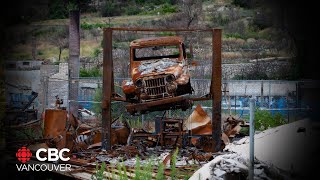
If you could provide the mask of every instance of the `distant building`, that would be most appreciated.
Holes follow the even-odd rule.
[[[41,65],[43,61],[35,60],[18,61],[11,60],[13,61],[7,61],[5,64],[5,69],[8,70],[39,70]]]

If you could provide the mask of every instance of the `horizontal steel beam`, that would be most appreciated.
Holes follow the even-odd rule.
[[[111,28],[112,30],[121,31],[142,31],[157,32],[174,31],[178,31],[183,32],[181,31],[188,32],[212,32],[212,29],[190,29],[174,28],[166,29],[162,29],[156,28],[158,29],[148,28],[135,28],[119,27],[114,27],[116,28]],[[104,28],[104,30],[108,29],[110,28]]]

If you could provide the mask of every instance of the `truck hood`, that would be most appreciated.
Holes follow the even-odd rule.
[[[140,65],[132,69],[132,77],[133,81],[141,77],[158,75],[163,74],[172,74],[176,77],[178,77],[182,74],[183,70],[183,62],[179,62],[178,60],[172,59],[159,59],[161,60],[156,60],[142,61]]]

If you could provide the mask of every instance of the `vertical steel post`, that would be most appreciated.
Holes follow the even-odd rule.
[[[78,100],[79,78],[80,58],[79,60],[80,54],[80,11],[78,10],[74,10],[69,13],[70,18],[69,31],[69,70],[70,68],[69,75],[70,73],[69,80],[69,102],[70,100],[69,107],[69,113],[73,114],[76,117],[78,117],[78,113],[79,105]]]
[[[250,163],[249,176],[249,180],[253,180],[254,178],[254,116],[255,102],[254,98],[250,98],[250,135]]]
[[[221,81],[222,83],[221,76],[221,40],[222,30],[220,29],[213,29],[212,32],[212,72],[211,85],[210,92],[212,96],[212,137],[214,142],[213,147],[215,152],[220,151],[221,147],[221,98],[222,94],[221,89]]]
[[[103,88],[102,93],[103,91],[102,110],[102,140],[101,138],[102,144],[102,150],[110,150],[111,148],[111,120],[112,122],[111,115],[111,98],[113,87],[113,69],[112,48],[112,29],[110,28],[105,28],[103,34]]]

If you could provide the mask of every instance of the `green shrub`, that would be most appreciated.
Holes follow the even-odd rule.
[[[110,17],[114,16],[119,15],[118,12],[117,8],[116,3],[111,0],[106,0],[104,6],[102,6],[101,11],[101,15],[104,17]]]
[[[166,3],[161,7],[162,8],[158,11],[160,11],[160,13],[164,14],[169,13],[173,13],[177,12],[177,7],[173,5]]]
[[[59,61],[56,61],[55,60],[54,65],[58,65],[62,62]]]
[[[48,18],[51,19],[60,19],[67,18],[68,16],[68,12],[66,7],[65,6],[64,0],[51,0],[53,1],[49,1],[49,7],[48,5],[49,9]]]
[[[101,102],[103,97],[102,94],[102,88],[98,87],[95,92],[93,99],[96,102]],[[93,106],[93,112],[97,114],[101,114],[102,110],[101,105],[101,103],[94,103]]]
[[[136,161],[135,170],[135,175],[134,180],[139,180],[141,176],[141,168],[140,159],[137,155],[136,157]]]
[[[246,36],[242,35],[238,33],[230,33],[228,34],[224,34],[224,37],[227,38],[235,38],[246,39]]]
[[[95,48],[92,54],[92,55],[94,58],[98,57],[101,52],[102,52],[101,49],[97,48]]]
[[[278,126],[285,124],[285,120],[283,116],[279,113],[275,113],[273,116],[270,111],[264,110],[260,110],[258,107],[255,112],[254,118],[255,128],[255,129],[261,131],[266,130],[266,129]]]
[[[177,170],[176,165],[178,152],[178,148],[177,147],[171,158],[171,167],[170,165],[171,169],[171,179],[176,179],[177,177]]]
[[[102,70],[98,68],[94,68],[88,69],[81,68],[80,71],[80,77],[102,77]]]
[[[96,169],[95,175],[94,173],[91,177],[92,180],[102,180],[106,179],[106,176],[104,174],[106,166],[106,163],[104,162],[102,162],[100,170],[98,164],[96,164],[96,168],[95,171]]]
[[[85,22],[80,25],[81,29],[88,30],[94,29],[96,28],[100,28],[111,27],[114,25],[107,23],[109,24],[101,23],[89,24]]]
[[[137,6],[133,5],[131,6],[127,6],[125,10],[125,14],[128,15],[136,15],[140,13],[140,10]]]
[[[39,50],[38,49],[37,55],[44,55],[43,51]]]
[[[161,180],[165,179],[164,173],[164,169],[165,169],[164,165],[161,161],[159,162],[158,163],[158,169],[156,177],[156,180]]]

